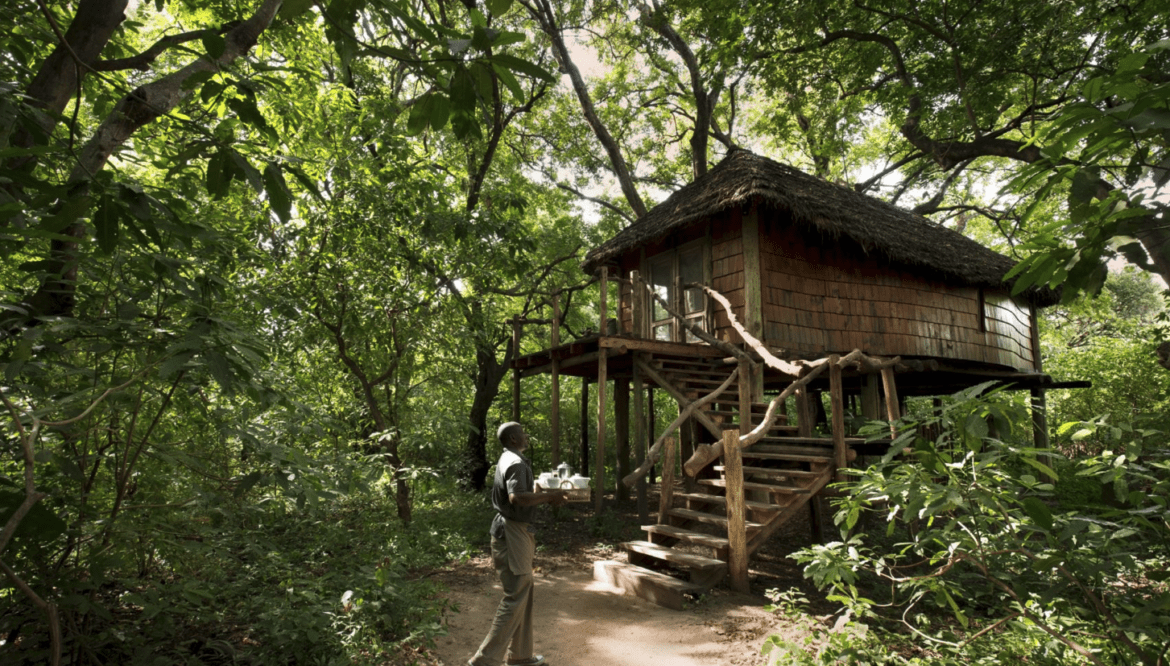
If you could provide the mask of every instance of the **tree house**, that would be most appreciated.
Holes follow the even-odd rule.
[[[729,573],[733,588],[747,589],[747,559],[769,536],[825,489],[859,455],[884,452],[883,445],[849,436],[850,416],[897,420],[904,397],[944,395],[993,379],[1032,392],[1037,443],[1047,444],[1043,412],[1044,389],[1056,386],[1041,368],[1035,312],[1059,299],[1050,289],[1031,289],[1014,296],[1003,278],[1015,262],[923,217],[746,151],[738,150],[586,256],[583,268],[600,276],[599,333],[561,345],[555,326],[550,348],[514,360],[514,381],[537,372],[554,374],[553,458],[559,460],[558,377],[568,373],[596,383],[598,402],[594,472],[596,504],[600,511],[605,481],[606,402],[613,382],[618,476],[638,488],[639,508],[646,519],[645,472],[656,458],[661,461],[662,479],[658,523],[645,525],[647,540],[625,544],[630,563],[598,563],[596,574],[669,606],[681,606],[683,593],[708,587]],[[649,433],[644,387],[661,391],[680,404],[680,418],[664,433]],[[662,563],[691,572],[684,582],[639,566]],[[684,462],[685,492],[674,492],[675,450]],[[795,396],[796,422],[789,424],[778,396]],[[610,282],[617,282],[617,303],[609,303]],[[828,434],[816,435],[817,418],[825,420]],[[632,448],[629,431],[631,395],[634,407]],[[618,482],[617,497],[628,497],[627,485]],[[631,474],[631,448],[639,468]]]

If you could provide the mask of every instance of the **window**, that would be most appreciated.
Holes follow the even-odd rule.
[[[699,288],[683,288],[681,295],[676,292],[676,285],[695,283],[706,283],[706,248],[700,241],[689,246],[655,255],[647,261],[649,283],[654,292],[687,320],[707,330],[707,301],[705,293]],[[653,298],[649,308],[651,332],[653,340],[699,342],[698,338],[679,327],[661,303]]]
[[[657,256],[650,261],[650,285],[656,295],[668,303],[674,304],[674,252],[669,252]],[[673,320],[667,311],[657,299],[652,299],[651,308],[651,315],[652,339],[670,341],[675,340]]]
[[[678,266],[681,285],[696,283],[704,283],[703,246],[678,252]],[[705,330],[706,315],[706,301],[705,294],[700,288],[684,288],[683,293],[682,311],[680,311],[689,322],[697,325]],[[689,331],[685,332],[686,343],[701,341]]]

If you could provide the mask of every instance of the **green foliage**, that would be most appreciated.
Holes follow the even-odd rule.
[[[1048,392],[1049,423],[1060,423],[1106,417],[1115,424],[1130,423],[1136,414],[1165,411],[1170,393],[1170,376],[1156,361],[1156,348],[1165,333],[1160,319],[1164,310],[1159,288],[1146,274],[1131,269],[1109,275],[1100,295],[1094,298],[1085,296],[1071,303],[1044,310],[1040,320],[1045,371],[1059,380],[1090,380],[1092,388]],[[1093,442],[1065,441],[1065,453],[1073,458]]]
[[[906,423],[897,444],[906,454],[894,451],[844,486],[851,493],[839,502],[835,520],[842,529],[843,540],[799,551],[795,558],[806,566],[806,575],[883,637],[877,642],[866,638],[840,639],[873,660],[888,631],[913,637],[931,657],[930,663],[1001,663],[1024,659],[1031,663],[1158,663],[1170,634],[1170,626],[1163,609],[1170,601],[1164,573],[1170,529],[1163,518],[1170,495],[1170,456],[1164,427],[1113,427],[1101,421],[1061,427],[1061,436],[1105,438],[1110,444],[1099,454],[1059,466],[1109,492],[1109,504],[1093,503],[1091,493],[1057,489],[1061,479],[1048,463],[1058,456],[1020,444],[1014,433],[1026,433],[1027,419],[980,386],[952,397],[936,415],[922,423]],[[884,536],[859,533],[866,514],[885,521]],[[928,441],[914,435],[915,426],[928,424],[940,427],[938,440]],[[1000,435],[990,436],[989,421]]]
[[[1012,272],[1021,276],[1014,287],[1017,292],[1033,284],[1063,285],[1066,303],[1082,291],[1097,294],[1106,280],[1106,261],[1117,254],[1149,270],[1161,271],[1150,260],[1165,262],[1164,251],[1158,251],[1136,239],[1149,224],[1164,223],[1165,206],[1159,194],[1170,179],[1170,86],[1163,76],[1170,40],[1163,39],[1123,55],[1114,66],[1084,82],[1074,103],[1065,106],[1035,140],[1044,147],[1044,159],[1021,171],[1012,184],[1018,191],[1038,187],[1038,200],[1052,192],[1067,192],[1069,218],[1043,227],[1024,247],[1033,252]],[[1117,175],[1118,186],[1102,185],[1108,175]]]
[[[255,664],[285,664],[295,654],[297,663],[374,663],[395,653],[396,646],[408,643],[424,644],[442,633],[443,615],[451,611],[434,584],[416,573],[466,556],[484,546],[488,518],[481,498],[463,496],[447,484],[428,499],[428,508],[419,519],[425,526],[397,527],[394,503],[380,493],[361,492],[319,504],[316,509],[300,509],[277,493],[262,505],[201,504],[163,516],[137,515],[120,533],[123,538],[133,535],[143,549],[138,560],[115,561],[100,581],[65,583],[61,610],[92,625],[84,648],[105,663],[215,661],[226,659]],[[0,646],[5,664],[40,663],[40,653],[26,648],[45,639],[35,622],[19,631],[26,649]],[[31,608],[18,614],[9,606],[2,620],[6,633],[35,617]]]

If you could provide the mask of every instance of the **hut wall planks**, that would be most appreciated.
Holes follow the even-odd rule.
[[[737,318],[743,323],[745,312],[745,289],[742,226],[742,211],[737,208],[710,221],[711,267],[712,287],[728,299]],[[721,308],[716,308],[714,318],[715,336],[720,339],[737,343],[742,341],[732,327],[728,318]]]
[[[872,354],[935,357],[992,363],[1019,369],[1033,368],[1034,352],[1027,306],[1012,299],[1005,290],[986,290],[981,299],[979,288],[948,285],[941,280],[900,270],[864,253],[860,248],[808,238],[784,220],[773,219],[766,225],[761,244],[764,332],[768,344],[802,353],[823,354],[861,348]]]

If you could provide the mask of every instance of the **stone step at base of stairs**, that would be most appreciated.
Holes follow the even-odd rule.
[[[609,560],[594,562],[594,579],[605,582],[626,592],[673,610],[683,610],[688,595],[696,595],[706,591],[707,587],[684,581],[632,564]]]

